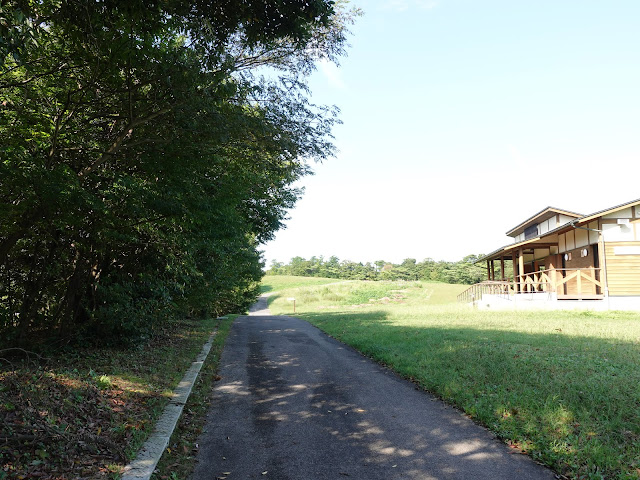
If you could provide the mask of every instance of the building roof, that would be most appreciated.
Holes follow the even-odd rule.
[[[622,210],[629,207],[640,204],[640,198],[632,201],[622,204],[600,211],[594,213],[583,217],[579,219],[577,223],[581,223],[588,222],[592,220],[608,214],[614,213],[617,211]]]
[[[508,235],[516,231],[522,230],[535,221],[539,222],[551,217],[557,213],[575,217],[575,220],[558,226],[554,229],[532,238],[519,242],[506,245],[490,253],[479,258],[475,263],[486,260],[496,259],[521,247],[526,246],[536,246],[544,247],[541,244],[549,243],[550,237],[571,229],[576,225],[580,225],[594,220],[598,218],[632,206],[640,204],[640,198],[584,216],[576,213],[558,209],[552,207],[548,207],[539,212],[508,232]]]
[[[560,214],[576,218],[582,217],[584,215],[577,213],[568,211],[549,206],[534,215],[515,227],[505,233],[509,236],[515,237],[524,231],[528,226],[545,221],[546,220],[553,217],[557,214]]]

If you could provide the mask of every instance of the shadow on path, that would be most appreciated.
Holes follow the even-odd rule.
[[[246,316],[238,318],[228,339],[221,363],[221,380],[214,391],[213,402],[204,434],[201,438],[195,480],[223,478],[292,480],[299,479],[506,479],[551,480],[555,475],[521,455],[514,455],[487,431],[397,376],[297,318],[259,315],[267,307],[265,298]]]

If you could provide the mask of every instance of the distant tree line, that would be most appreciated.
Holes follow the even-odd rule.
[[[263,265],[257,246],[272,238],[300,194],[293,183],[310,172],[311,163],[332,155],[331,130],[336,121],[335,109],[311,104],[306,80],[319,59],[335,60],[344,53],[346,29],[353,16],[330,0],[233,2],[46,0],[7,0],[0,8],[0,343],[19,346],[41,339],[60,345],[80,339],[96,342],[138,342],[169,319],[190,315],[214,315],[245,308],[256,298]]]
[[[368,280],[420,280],[462,284],[473,284],[486,280],[486,268],[481,264],[474,263],[481,255],[469,255],[457,262],[438,261],[428,258],[420,262],[412,258],[408,258],[397,264],[381,260],[366,263],[341,260],[335,256],[326,259],[321,256],[307,259],[300,257],[294,257],[286,264],[281,262],[273,261],[266,275],[284,275],[322,277],[341,279]]]

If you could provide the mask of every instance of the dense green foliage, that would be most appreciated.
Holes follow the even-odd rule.
[[[137,0],[98,2],[91,0],[13,0],[0,6],[0,334],[9,344],[24,344],[41,336],[65,342],[80,335],[100,341],[144,338],[157,323],[177,314],[219,313],[244,308],[255,298],[262,273],[258,245],[271,238],[299,194],[291,183],[310,172],[309,163],[332,154],[330,130],[336,119],[334,110],[311,105],[304,81],[318,58],[335,59],[343,53],[346,25],[352,17],[327,0],[296,2],[200,2]]]
[[[420,280],[464,284],[472,284],[480,282],[486,279],[486,269],[482,266],[474,263],[480,256],[470,255],[457,262],[436,261],[431,259],[426,259],[421,262],[408,258],[399,264],[395,264],[381,260],[371,263],[354,262],[345,260],[341,262],[337,257],[333,256],[326,260],[322,257],[312,257],[308,260],[301,257],[295,257],[287,264],[274,261],[266,274],[271,275],[287,275],[362,280]]]

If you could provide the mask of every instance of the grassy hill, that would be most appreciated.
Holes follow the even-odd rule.
[[[342,282],[334,278],[308,277],[277,275],[269,275],[264,277],[261,286],[261,291],[264,293],[278,293],[284,290],[336,283]]]
[[[367,307],[378,307],[384,305],[403,306],[407,309],[417,307],[450,304],[456,303],[456,296],[469,286],[417,281],[408,282],[400,281],[372,281],[350,280],[343,281],[335,279],[311,277],[281,276],[266,276],[262,284],[262,291],[270,294],[269,303],[274,315],[293,312],[293,303],[287,298],[296,298],[296,312],[309,312],[324,308],[335,309],[339,306],[360,309]]]

